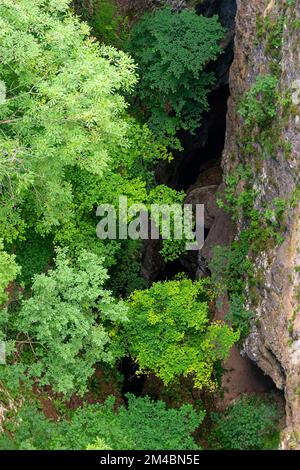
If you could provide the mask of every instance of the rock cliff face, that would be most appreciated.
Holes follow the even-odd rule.
[[[299,183],[300,127],[300,77],[299,73],[300,53],[299,43],[300,29],[300,0],[254,0],[250,1],[237,0],[238,7],[236,21],[235,56],[230,75],[230,84],[231,94],[228,111],[226,140],[222,163],[225,175],[231,174],[239,163],[251,165],[258,194],[254,206],[259,209],[279,198],[286,201],[285,216],[284,243],[268,248],[252,258],[257,281],[251,292],[247,288],[246,296],[249,308],[255,313],[255,320],[250,333],[244,344],[244,351],[265,373],[271,377],[278,388],[284,390],[286,399],[287,427],[283,437],[281,446],[285,449],[300,448],[300,335],[299,280],[300,253],[299,240],[299,206],[296,189]],[[277,105],[277,127],[272,129],[274,145],[266,151],[252,152],[245,149],[244,144],[247,131],[245,124],[238,112],[239,102],[260,75],[276,73],[279,80],[280,96],[289,96],[290,103],[287,108],[283,98]],[[242,230],[245,220],[241,213],[238,223],[238,230]],[[256,144],[262,151],[263,144],[258,140]]]

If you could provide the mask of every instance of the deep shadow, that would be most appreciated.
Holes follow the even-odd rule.
[[[210,161],[214,165],[218,160],[221,164],[222,153],[224,148],[226,129],[227,103],[230,95],[228,85],[224,85],[211,93],[209,97],[209,103],[211,111],[204,117],[203,121],[207,123],[207,136],[205,144],[201,146],[202,142],[196,142],[198,140],[188,137],[193,148],[189,149],[189,144],[187,135],[182,137],[183,145],[185,148],[185,157],[178,169],[178,180],[176,185],[176,189],[185,191],[196,182],[202,167]]]
[[[131,393],[137,396],[141,396],[143,390],[145,379],[144,375],[137,375],[138,366],[136,362],[134,362],[132,358],[127,356],[128,357],[123,358],[120,364],[119,369],[124,378],[122,388],[122,396],[127,405],[126,393]]]

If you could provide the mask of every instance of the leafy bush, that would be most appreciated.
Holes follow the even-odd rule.
[[[278,79],[272,75],[264,75],[258,77],[255,83],[246,94],[243,99],[238,112],[245,118],[245,123],[250,129],[256,126],[263,127],[270,125],[273,119],[276,117],[278,108],[278,92],[277,94]]]
[[[244,285],[246,277],[252,267],[252,263],[248,258],[249,244],[247,239],[242,233],[240,241],[235,241],[229,246],[215,246],[213,253],[213,257],[209,264],[209,268],[212,274],[212,282],[219,295],[222,295],[227,292],[231,295],[242,295],[244,292]]]
[[[160,253],[162,257],[165,262],[172,261],[170,262],[177,260],[182,254],[186,252],[186,246],[187,240],[183,239],[184,240],[177,240],[170,238],[171,239],[163,240],[163,246],[160,252]]]
[[[129,299],[129,323],[125,328],[129,351],[139,364],[140,372],[152,372],[162,379],[165,384],[169,384],[181,375],[193,377],[195,386],[199,388],[207,387],[214,388],[212,375],[215,363],[227,357],[232,346],[239,339],[239,334],[234,332],[227,326],[220,323],[209,323],[209,302],[212,298],[212,293],[204,280],[192,283],[192,280],[182,280],[156,283],[148,290],[134,292]]]
[[[220,42],[225,33],[216,16],[209,18],[198,16],[194,11],[186,10],[175,13],[169,7],[154,12],[146,13],[133,29],[128,48],[138,65],[141,79],[138,91],[138,95],[149,116],[150,127],[157,133],[173,137],[180,127],[192,131],[199,125],[203,112],[208,109],[207,96],[215,81],[213,74],[205,71],[207,64],[212,60],[216,59],[221,51]]]
[[[95,215],[97,206],[104,203],[118,207],[120,196],[128,196],[128,205],[155,203],[161,200],[171,200],[170,193],[174,200],[178,193],[162,185],[154,189],[154,171],[155,163],[160,159],[170,159],[171,157],[163,142],[157,140],[146,125],[140,125],[136,120],[126,117],[127,128],[125,142],[120,142],[112,148],[110,164],[101,175],[91,177],[91,173],[77,167],[69,169],[65,172],[66,179],[72,190],[72,216],[55,229],[55,244],[67,246],[71,253],[77,254],[80,250],[85,249],[105,258],[105,266],[109,268],[113,265],[113,275],[117,270],[116,266],[122,258],[125,264],[130,262],[132,250],[127,250],[128,244],[119,241],[111,240],[100,241],[95,234],[95,229],[99,220]],[[132,269],[127,280],[132,285]],[[128,262],[124,259],[128,253]]]
[[[106,443],[103,439],[99,438],[97,438],[94,442],[93,444],[89,444],[86,449],[87,450],[94,450],[92,451],[100,450],[104,451],[105,450],[112,450]]]
[[[32,297],[23,301],[21,309],[12,315],[6,315],[8,338],[15,339],[17,350],[21,353],[21,362],[24,368],[28,370],[31,377],[38,378],[41,385],[51,385],[54,390],[68,395],[74,392],[81,394],[86,392],[88,379],[93,375],[95,362],[102,361],[109,364],[113,364],[116,358],[123,354],[123,350],[115,337],[119,327],[127,321],[127,308],[121,301],[117,302],[111,297],[111,293],[102,287],[107,279],[107,272],[102,265],[102,260],[95,255],[83,251],[76,261],[72,263],[65,250],[58,250],[54,269],[45,274],[35,276],[32,288]],[[13,333],[21,332],[14,338]]]
[[[254,317],[254,313],[245,308],[245,300],[243,296],[233,295],[230,300],[230,309],[226,319],[230,322],[234,329],[240,331],[240,337],[243,339],[249,335],[251,322]]]
[[[92,30],[94,34],[99,40],[117,47],[122,46],[123,42],[126,40],[129,33],[128,28],[128,19],[119,14],[114,0],[93,0],[94,5],[92,18],[88,21],[92,27]]]
[[[253,265],[248,255],[250,247],[246,232],[245,231],[240,233],[240,239],[233,242],[228,246],[216,246],[213,251],[213,256],[209,264],[209,268],[211,271],[211,277],[214,288],[220,297],[228,294],[230,302],[230,308],[226,318],[235,330],[240,332],[240,339],[244,339],[249,333],[251,322],[253,318],[253,312],[249,311],[245,306],[245,286],[247,278],[251,278],[253,270]]]
[[[140,241],[130,240],[126,240],[122,246],[122,251],[120,251],[120,257],[116,259],[116,263],[109,271],[110,278],[108,282],[109,288],[113,291],[116,296],[128,297],[134,290],[140,290],[147,287],[147,282],[141,273],[141,267],[142,249]]]
[[[252,396],[244,396],[228,408],[225,413],[219,414],[213,414],[212,418],[215,424],[215,428],[211,436],[211,441],[216,448],[230,450],[263,450],[265,441],[278,432],[278,423],[280,416],[277,406],[268,399],[263,399]]]
[[[137,398],[132,395],[128,395],[128,408],[121,406],[115,413],[114,408],[115,399],[111,397],[102,405],[85,405],[74,412],[69,421],[63,420],[56,422],[48,420],[32,406],[26,404],[8,425],[7,433],[0,435],[0,449],[71,450],[97,449],[102,450],[110,449],[117,450],[188,450],[199,449],[191,435],[201,423],[206,412],[196,412],[191,405],[187,404],[178,409],[168,409],[163,401],[154,402],[149,397]]]

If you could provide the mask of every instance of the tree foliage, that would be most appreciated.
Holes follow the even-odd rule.
[[[19,411],[19,419],[12,419],[9,425],[10,434],[6,433],[0,437],[0,449],[6,448],[32,450],[84,450],[88,448],[100,450],[110,449],[115,450],[195,450],[199,449],[191,435],[201,423],[204,417],[204,412],[196,412],[191,405],[187,404],[178,409],[168,409],[163,401],[154,402],[149,397],[137,398],[132,395],[128,395],[128,407],[121,406],[115,413],[114,406],[115,399],[111,397],[103,404],[85,405],[74,412],[70,420],[63,420],[56,422],[48,420],[33,406],[28,405]]]
[[[137,361],[141,372],[152,372],[162,379],[164,383],[168,384],[181,375],[186,376],[191,375],[194,379],[195,387],[201,388],[205,387],[213,388],[214,384],[212,376],[215,362],[225,359],[229,353],[231,347],[238,338],[238,333],[234,333],[228,326],[218,322],[210,323],[209,314],[209,302],[212,296],[205,281],[191,282],[193,281],[185,279],[172,281],[155,283],[149,290],[137,291],[132,294],[128,303],[130,322],[127,329],[128,347],[131,354]]]
[[[89,28],[70,13],[67,1],[35,1],[21,0],[17,3],[11,0],[2,0],[0,7],[0,52],[1,58],[0,75],[6,87],[6,100],[0,105],[1,147],[0,174],[3,205],[1,209],[1,218],[5,228],[3,238],[13,240],[25,223],[20,212],[25,199],[36,217],[35,228],[44,234],[71,216],[72,194],[70,183],[64,178],[67,168],[72,167],[83,169],[91,175],[102,175],[109,162],[112,150],[125,138],[127,123],[123,116],[127,106],[122,93],[131,91],[136,82],[135,67],[132,60],[127,55],[108,46],[101,46],[89,37]]]
[[[209,18],[201,16],[190,10],[185,10],[175,13],[168,7],[150,13],[146,13],[133,29],[128,48],[138,65],[138,69],[141,79],[138,89],[138,95],[149,117],[150,126],[156,133],[173,136],[180,127],[192,131],[198,126],[204,111],[208,109],[207,96],[215,81],[213,74],[205,70],[209,62],[217,58],[221,51],[220,42],[223,36],[224,31],[216,16]]]
[[[128,206],[135,204],[146,204],[158,202],[164,197],[170,198],[170,192],[176,201],[177,192],[161,185],[154,189],[154,165],[158,160],[172,158],[163,143],[157,140],[146,125],[142,125],[132,118],[127,117],[126,121],[128,125],[125,142],[119,142],[112,151],[112,157],[109,165],[103,174],[91,176],[89,172],[78,168],[70,168],[66,173],[66,179],[72,190],[73,195],[72,210],[72,216],[61,224],[55,231],[55,240],[57,244],[67,246],[74,254],[84,248],[99,255],[105,257],[105,263],[108,268],[116,263],[120,254],[124,252],[122,242],[108,240],[100,242],[95,233],[96,224],[100,221],[96,217],[96,208],[102,204],[111,204],[118,208],[120,196],[127,196]]]
[[[51,264],[54,256],[53,236],[42,236],[31,230],[29,230],[24,233],[24,239],[17,241],[13,246],[14,251],[16,254],[16,260],[21,269],[16,281],[25,287],[29,287],[32,283],[34,275],[43,273]]]
[[[278,79],[274,76],[269,74],[259,76],[256,81],[244,97],[239,109],[240,114],[245,119],[245,123],[250,130],[257,125],[262,128],[271,124],[276,115],[279,96],[277,91],[278,83]]]
[[[0,72],[3,99],[0,104],[0,217],[1,233],[8,251],[13,249],[22,267],[22,281],[28,284],[33,274],[43,272],[51,257],[51,244],[66,246],[75,258],[83,248],[104,258],[106,267],[114,266],[125,246],[115,241],[100,242],[94,231],[98,222],[95,215],[97,206],[103,203],[117,204],[119,195],[127,195],[130,204],[147,202],[148,193],[154,185],[153,167],[157,160],[171,158],[163,141],[157,140],[146,124],[141,124],[129,116],[124,95],[130,93],[137,80],[134,63],[129,56],[109,46],[101,45],[91,38],[88,26],[70,13],[67,2],[22,0],[17,4],[11,0],[4,0],[0,6],[1,25],[0,44],[1,61]]]
[[[233,404],[223,413],[216,413],[212,415],[215,427],[211,437],[212,440],[218,448],[229,450],[263,450],[267,439],[278,432],[278,422],[280,418],[280,414],[278,408],[271,398],[267,399],[244,395],[237,402]]]
[[[95,255],[87,252],[82,252],[73,264],[68,258],[66,251],[59,249],[57,253],[54,269],[45,274],[38,275],[34,278],[31,297],[23,301],[20,310],[11,317],[8,313],[7,319],[10,330],[22,332],[22,340],[18,334],[15,344],[17,348],[23,345],[22,365],[28,370],[30,376],[39,379],[40,385],[51,385],[54,390],[68,395],[74,392],[82,395],[87,389],[87,382],[94,372],[94,366],[96,362],[101,362],[113,364],[116,358],[121,356],[123,352],[115,337],[118,328],[127,321],[127,308],[121,301],[117,302],[112,298],[111,293],[102,287],[107,279],[107,272],[102,265],[102,260]]]

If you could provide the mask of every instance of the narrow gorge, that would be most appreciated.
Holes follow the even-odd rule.
[[[300,278],[299,169],[300,141],[300,0],[1,0],[0,9],[0,450],[90,450],[105,452],[136,450],[300,450]],[[204,243],[201,249],[188,250],[186,234],[175,237],[176,224],[184,225],[182,207],[204,205]],[[144,231],[142,214],[151,215],[152,206],[162,208],[154,237],[148,221]],[[159,224],[166,219],[169,225],[167,237]],[[175,206],[181,211],[180,221],[172,213]]]

